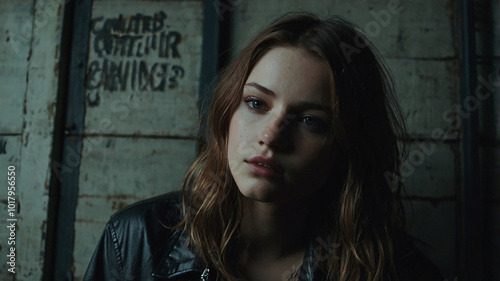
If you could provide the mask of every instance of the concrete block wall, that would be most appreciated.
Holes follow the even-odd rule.
[[[75,241],[73,257],[74,279],[81,281],[105,224],[111,215],[128,204],[170,191],[181,189],[185,173],[195,157],[198,120],[198,89],[201,67],[203,8],[202,1],[139,1],[116,0],[112,1],[94,1],[92,7],[85,106],[84,135],[79,176],[75,226]],[[122,26],[116,24],[115,30],[106,28],[118,20]]]
[[[410,135],[415,140],[409,150],[409,158],[402,166],[403,178],[408,197],[404,201],[408,217],[409,232],[421,241],[418,245],[440,268],[445,277],[452,281],[456,276],[457,210],[456,192],[460,187],[461,169],[460,130],[453,122],[443,117],[445,112],[459,101],[459,58],[453,1],[410,1],[378,0],[342,1],[257,1],[239,1],[231,16],[231,47],[241,47],[261,28],[287,11],[303,11],[312,12],[324,17],[331,15],[340,15],[357,24],[374,43],[378,48],[392,72],[395,79],[399,101],[402,106]]]
[[[84,131],[81,154],[54,145],[57,133],[69,128],[56,128],[56,111],[59,95],[68,95],[61,86],[73,81],[59,81],[61,65],[67,63],[67,57],[61,57],[65,8],[69,1],[57,0],[16,0],[0,2],[0,166],[4,188],[0,194],[0,280],[49,280],[51,268],[46,266],[46,256],[52,256],[62,238],[58,237],[53,248],[47,248],[48,235],[55,235],[49,229],[49,200],[58,201],[56,196],[49,198],[50,183],[61,179],[50,178],[78,170],[78,186],[61,186],[78,190],[75,224],[60,226],[69,229],[74,234],[72,262],[67,276],[80,281],[105,225],[112,213],[133,202],[156,195],[181,188],[184,175],[195,156],[198,119],[198,93],[201,65],[203,14],[203,1],[93,1],[91,40],[89,48],[85,98],[84,111]],[[17,219],[15,230],[15,269],[8,264],[11,245],[7,238],[13,236],[7,226],[12,218]],[[133,31],[123,30],[121,34],[104,28],[106,20],[120,20],[120,15]],[[64,157],[76,161],[80,166],[63,167],[53,159],[54,150],[64,150]],[[9,167],[15,167],[15,194],[8,194],[7,175]],[[103,41],[103,35],[114,39],[109,50]],[[69,105],[64,111],[75,113],[74,105]]]

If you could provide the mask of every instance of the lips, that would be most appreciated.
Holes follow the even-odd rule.
[[[264,176],[272,176],[276,174],[281,174],[283,173],[283,169],[279,163],[273,159],[271,158],[266,158],[261,156],[257,156],[250,159],[244,161],[251,165],[255,173]]]

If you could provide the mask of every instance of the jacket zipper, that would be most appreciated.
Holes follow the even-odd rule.
[[[201,276],[201,277],[200,281],[208,281],[209,273],[209,269],[207,268],[205,268],[202,273]]]

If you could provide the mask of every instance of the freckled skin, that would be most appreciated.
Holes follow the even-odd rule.
[[[330,105],[332,83],[330,79],[330,70],[325,62],[304,50],[292,47],[276,47],[263,56],[252,70],[246,82],[241,103],[233,115],[230,124],[228,143],[228,159],[231,172],[240,191],[245,197],[259,202],[276,203],[290,203],[302,201],[325,184],[333,165],[333,152],[328,143],[326,132],[321,132],[310,126],[309,116],[322,121],[328,127],[332,113],[316,108],[302,108],[298,111],[296,105],[305,102],[323,105]],[[262,177],[252,172],[250,164],[245,161],[259,155],[276,160],[283,169],[283,173],[272,177]],[[274,93],[270,95],[255,87],[248,85],[252,83],[258,84]],[[256,98],[260,102],[247,102],[246,98]]]

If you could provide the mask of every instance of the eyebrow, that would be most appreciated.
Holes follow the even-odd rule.
[[[253,87],[262,92],[265,94],[269,95],[273,97],[276,97],[276,94],[271,90],[259,84],[254,82],[250,82],[250,83],[245,84],[245,86],[249,86]]]
[[[297,110],[298,111],[303,111],[309,109],[313,109],[325,111],[331,114],[332,110],[329,106],[312,102],[305,101],[301,101],[293,105],[293,109]],[[249,86],[255,88],[261,92],[272,97],[276,97],[276,94],[271,90],[255,82],[251,82],[246,84],[245,85],[245,86]]]

